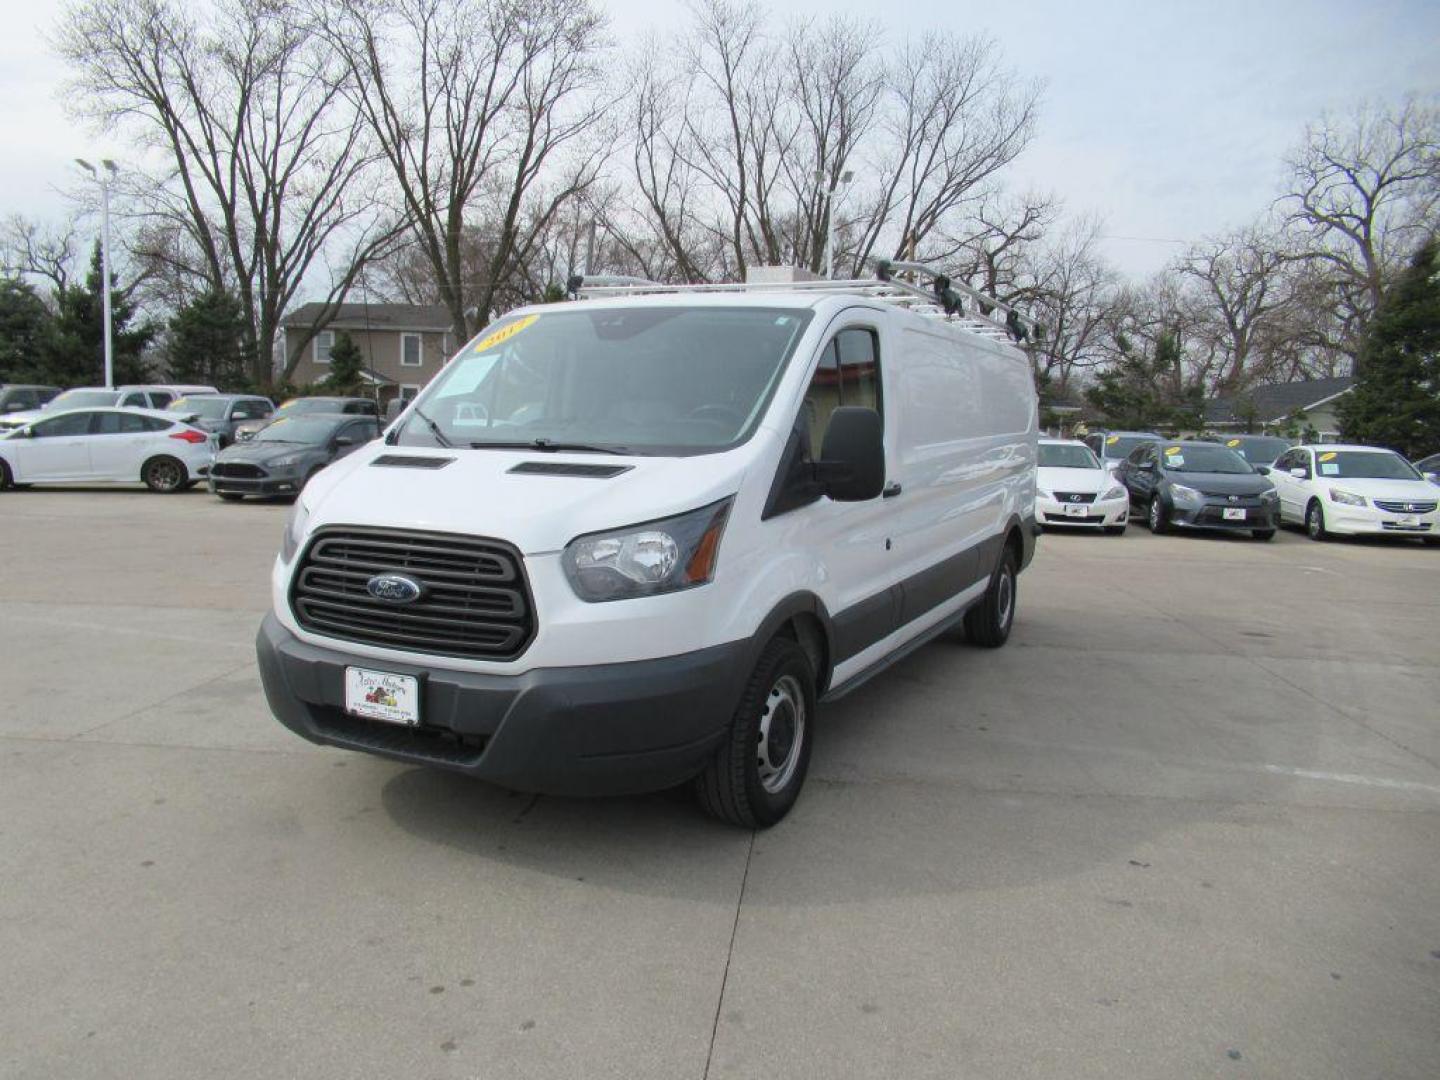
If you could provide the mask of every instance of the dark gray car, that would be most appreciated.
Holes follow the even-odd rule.
[[[32,410],[40,408],[60,393],[60,388],[40,385],[5,384],[0,386],[0,414]]]
[[[235,440],[235,429],[239,424],[249,421],[262,421],[268,419],[276,409],[268,398],[255,395],[219,394],[206,394],[179,398],[166,407],[168,411],[184,417],[194,426],[217,435],[220,447],[225,447]]]
[[[269,496],[294,496],[322,468],[379,435],[379,426],[376,418],[326,414],[285,417],[275,421],[248,440],[234,444],[217,454],[209,475],[209,490],[226,500],[239,500],[246,495]]]
[[[368,398],[346,397],[317,397],[296,398],[285,401],[274,411],[272,419],[311,414],[340,414],[378,418],[379,410],[376,402]],[[235,441],[246,441],[266,425],[266,420],[244,421],[236,425],[234,433]]]
[[[1160,534],[1174,527],[1226,531],[1249,531],[1256,539],[1271,540],[1278,526],[1278,496],[1273,484],[1233,449],[1210,442],[1164,440],[1140,445],[1119,466],[1116,476],[1128,491],[1132,507],[1143,513],[1153,533]]]

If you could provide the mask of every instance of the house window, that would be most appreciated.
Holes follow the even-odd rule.
[[[401,333],[401,366],[421,366],[423,358],[422,343],[421,335],[417,333]]]
[[[400,390],[399,397],[401,401],[406,402],[414,400],[421,388],[419,384],[400,384]]]
[[[327,366],[331,361],[331,354],[335,341],[335,332],[326,330],[318,332],[314,339],[314,363]]]

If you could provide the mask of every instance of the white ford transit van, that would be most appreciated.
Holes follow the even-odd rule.
[[[296,500],[273,572],[273,607],[258,635],[259,664],[270,707],[284,724],[311,741],[457,770],[519,790],[566,795],[641,792],[694,781],[701,803],[716,816],[747,828],[778,822],[799,796],[816,734],[816,703],[840,697],[938,634],[960,627],[976,645],[1004,644],[1016,613],[1016,577],[1033,555],[1037,406],[1029,362],[996,321],[912,306],[919,288],[874,282],[783,287],[631,288],[606,297],[512,311],[465,346],[378,440],[322,471]]]

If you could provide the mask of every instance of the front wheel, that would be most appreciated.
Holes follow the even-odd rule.
[[[1330,535],[1325,525],[1323,509],[1318,500],[1312,500],[1307,507],[1305,518],[1306,531],[1311,540],[1318,541],[1324,541],[1329,539]]]
[[[795,641],[779,636],[767,643],[746,686],[724,742],[694,784],[699,802],[709,815],[742,828],[764,828],[779,822],[794,804],[802,788],[809,763],[815,702],[815,676],[806,652]]]
[[[1151,533],[1158,535],[1164,534],[1168,530],[1169,522],[1168,514],[1160,496],[1156,495],[1150,501],[1147,520]]]
[[[0,459],[0,492],[11,488],[14,484],[13,475],[7,463],[2,459]]]
[[[188,481],[187,471],[183,463],[173,457],[161,456],[148,460],[142,468],[141,479],[151,491],[159,493],[173,493],[183,489]]]
[[[1008,639],[1013,624],[1017,594],[1017,580],[1018,566],[1014,550],[1006,545],[983,598],[964,615],[964,623],[967,639],[973,644],[988,648],[997,648],[1004,645]]]

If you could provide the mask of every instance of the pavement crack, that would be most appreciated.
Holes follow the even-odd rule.
[[[710,1072],[724,998],[728,983],[728,977],[736,939],[738,932],[738,925],[756,840],[756,831],[752,830],[750,836],[742,878],[736,904],[734,919],[722,976],[722,981],[716,1004],[712,1025],[712,1029],[702,1080],[708,1080]]]

